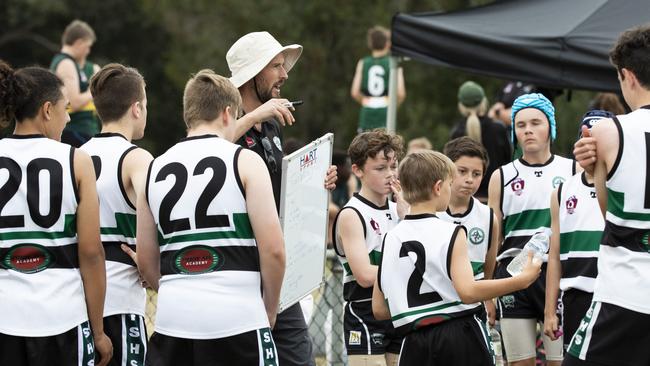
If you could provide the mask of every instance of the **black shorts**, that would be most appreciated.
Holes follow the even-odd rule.
[[[179,338],[165,335],[154,332],[150,340],[145,363],[150,366],[251,366],[259,365],[264,366],[279,366],[275,345],[269,328],[263,328],[228,337],[208,340]]]
[[[399,359],[399,366],[443,365],[466,366],[493,366],[495,362],[493,353],[489,344],[490,340],[485,323],[476,316],[472,315],[449,320],[434,326],[425,327],[406,335]]]
[[[590,306],[592,301],[593,293],[583,291],[575,289],[570,289],[563,292],[562,296],[561,323],[564,335],[563,339],[565,351],[567,349],[571,339],[577,330],[582,320]]]
[[[544,318],[545,296],[546,263],[544,263],[541,268],[540,276],[526,289],[517,291],[504,296],[498,297],[498,311],[501,319],[505,318],[536,319],[543,322]],[[507,265],[511,262],[512,258],[506,258],[497,264],[494,276],[495,279],[499,279],[512,277],[507,271]]]
[[[364,301],[360,302],[350,302],[346,303],[344,313],[344,338],[348,355],[371,355],[390,353],[399,354],[403,339],[397,335],[390,320],[376,320],[372,312],[372,306],[371,301]]]
[[[7,335],[0,333],[0,365],[23,366],[52,366],[85,365],[93,364],[95,355],[93,338],[89,324],[87,321],[64,333],[58,335],[41,337],[24,337]]]
[[[120,366],[124,365],[133,366],[143,366],[145,360],[147,345],[147,335],[144,320],[142,316],[134,314],[117,314],[103,318],[104,330],[105,334],[109,337],[113,345],[113,357],[108,365],[111,366]]]
[[[300,303],[296,303],[277,315],[276,322],[272,332],[274,341],[277,349],[279,361],[282,366],[315,366],[311,340],[301,307]]]
[[[647,347],[650,342],[650,314],[641,313],[626,309],[612,304],[600,302],[592,302],[571,342],[563,363],[569,366],[579,365],[618,366],[645,366],[650,365],[650,352]]]

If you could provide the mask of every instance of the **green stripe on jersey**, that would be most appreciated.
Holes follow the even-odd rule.
[[[374,250],[373,250],[368,254],[369,256],[370,264],[373,265],[379,265],[381,261],[382,253],[378,251]],[[345,275],[353,275],[350,267],[348,262],[343,263],[343,265],[345,271]]]
[[[650,214],[629,212],[624,211],[625,193],[612,190],[607,188],[608,195],[607,206],[607,212],[609,212],[613,215],[621,219],[626,220],[630,220],[645,221],[650,222]]]
[[[560,254],[564,254],[572,252],[598,251],[603,233],[602,231],[576,231],[574,232],[560,233]]]
[[[462,302],[456,301],[457,302],[452,302],[439,305],[423,309],[406,312],[393,316],[392,319],[394,321],[401,319],[408,316],[415,315],[428,312],[431,312],[443,309],[462,304]]]
[[[219,231],[176,235],[168,238],[164,238],[162,232],[158,231],[159,246],[176,243],[220,239],[254,239],[252,228],[247,213],[233,213],[233,223],[236,230],[230,231]]]
[[[476,275],[484,272],[484,262],[472,262],[471,260],[472,271],[473,269],[473,274]]]
[[[77,233],[76,228],[76,214],[64,215],[64,224],[63,231],[55,232],[50,232],[38,230],[36,231],[17,231],[0,233],[0,240],[15,240],[19,239],[23,240],[42,239],[55,239],[75,237]]]
[[[550,209],[544,209],[526,210],[520,213],[509,215],[505,220],[505,235],[506,235],[515,230],[527,230],[536,229],[542,227],[550,227],[551,222]]]
[[[106,228],[104,227],[100,228],[100,233],[106,235],[122,235],[126,237],[132,238],[136,237],[136,214],[119,213],[115,213],[116,227]]]

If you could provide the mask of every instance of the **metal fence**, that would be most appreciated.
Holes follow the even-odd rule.
[[[323,286],[312,293],[313,305],[308,325],[310,335],[312,339],[315,359],[318,366],[347,366],[347,360],[343,336],[343,308],[344,308],[342,279],[343,275],[343,269],[333,249],[329,249],[327,253],[326,265],[325,282]],[[156,308],[157,292],[147,288],[146,324],[149,337],[153,332]]]

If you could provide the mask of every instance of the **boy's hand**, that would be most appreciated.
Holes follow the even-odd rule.
[[[410,205],[403,198],[402,192],[401,185],[398,179],[393,179],[391,182],[391,190],[395,199],[397,207],[397,212],[400,219],[403,219],[410,211]]]
[[[138,266],[137,255],[138,254],[134,251],[128,246],[124,244],[121,244],[121,248],[124,252],[130,256],[136,265],[137,266]],[[140,283],[143,288],[151,288],[149,284],[145,281],[141,274],[139,274]]]
[[[591,135],[590,131],[586,126],[582,126],[582,137],[574,144],[574,148],[573,153],[576,160],[581,167],[588,173],[593,175],[596,159],[596,140]]]
[[[486,309],[488,323],[492,328],[495,324],[496,320],[496,308],[495,304],[493,300],[490,299],[483,302]]]
[[[554,341],[558,339],[561,334],[559,330],[558,322],[559,323],[558,318],[556,314],[550,315],[545,315],[544,324],[544,332],[550,339]]]
[[[541,272],[541,268],[542,262],[540,259],[534,258],[534,254],[531,250],[528,254],[527,261],[522,271],[518,276],[522,279],[523,288],[526,288],[532,284],[539,276]]]
[[[97,334],[93,334],[95,349],[97,351],[96,358],[97,360],[97,354],[99,355],[99,362],[95,365],[100,366],[106,366],[111,359],[113,355],[113,346],[109,337],[105,333]]]

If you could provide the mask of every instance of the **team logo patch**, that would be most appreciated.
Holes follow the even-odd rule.
[[[196,245],[182,249],[175,255],[174,265],[179,273],[192,275],[206,273],[218,270],[223,265],[224,261],[222,255],[214,248],[206,246]]]
[[[307,152],[303,155],[300,158],[300,170],[302,170],[307,167],[314,165],[317,158],[317,149],[313,149],[313,150]]]
[[[514,193],[518,196],[520,196],[523,192],[524,186],[525,188],[525,183],[523,179],[521,178],[516,178],[510,185]]]
[[[484,241],[485,235],[483,230],[477,227],[473,227],[469,232],[468,236],[471,243],[475,245],[481,244]]]
[[[373,219],[371,217],[370,224],[371,226],[374,231],[379,235],[381,235],[381,230],[378,223]]]
[[[569,198],[565,203],[565,206],[567,211],[569,214],[573,214],[574,213],[577,206],[578,200],[576,196],[574,195],[570,197]]]
[[[383,345],[385,335],[381,333],[372,333],[370,338],[371,338],[372,343],[379,346]]]
[[[359,331],[350,331],[348,343],[350,345],[361,345],[361,332]]]
[[[276,146],[278,150],[282,152],[282,146],[280,138],[278,136],[274,136],[273,139],[273,141]]]
[[[255,140],[251,137],[249,136],[245,136],[245,140],[248,147],[250,148],[256,145],[256,144]]]
[[[513,295],[508,295],[500,297],[500,300],[504,307],[505,308],[514,308],[515,304],[515,299]]]
[[[39,272],[46,269],[52,263],[53,257],[52,253],[44,246],[36,244],[21,244],[11,247],[3,259],[3,263],[6,268],[12,269],[22,273],[31,274]]]
[[[552,186],[553,188],[557,188],[561,183],[565,182],[565,178],[564,178],[560,176],[557,176],[553,178],[552,182]]]

